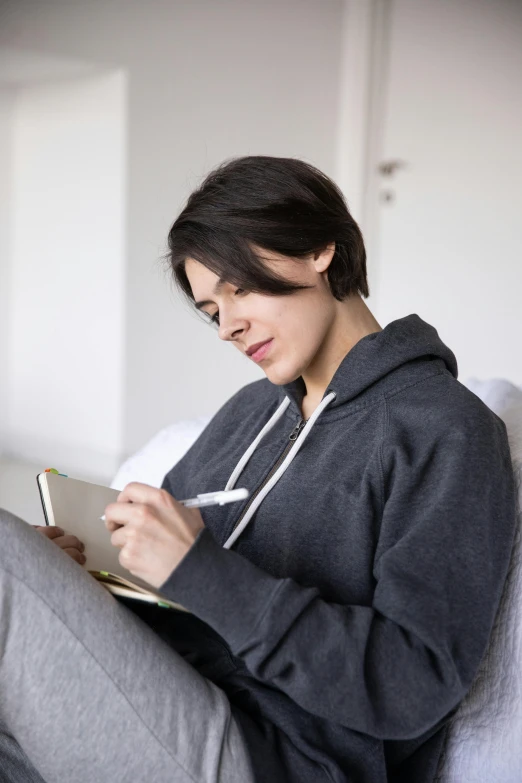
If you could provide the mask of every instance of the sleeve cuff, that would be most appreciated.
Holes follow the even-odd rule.
[[[280,586],[281,581],[273,577],[234,551],[222,547],[217,543],[208,529],[204,528],[199,534],[191,548],[160,589],[161,593],[171,600],[179,603],[216,630],[229,644],[233,651],[237,651],[254,628]]]

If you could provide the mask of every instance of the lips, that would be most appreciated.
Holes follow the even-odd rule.
[[[249,347],[246,351],[247,355],[252,356],[260,348],[267,343],[271,341],[272,337],[268,340],[264,340],[266,341],[259,342]]]
[[[259,362],[263,359],[270,349],[272,341],[272,339],[255,344],[248,349],[247,353],[254,362]]]

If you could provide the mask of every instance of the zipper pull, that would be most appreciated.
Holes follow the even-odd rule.
[[[290,434],[289,439],[291,441],[295,441],[299,435],[301,429],[305,426],[306,422],[302,419],[300,419],[298,423],[295,427]]]

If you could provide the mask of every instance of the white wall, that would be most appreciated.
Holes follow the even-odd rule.
[[[288,155],[307,159],[333,176],[335,167],[342,5],[341,0],[232,0],[191,2],[119,0],[109,3],[71,3],[66,0],[21,0],[3,15],[0,44],[126,69],[128,76],[128,201],[126,317],[126,363],[124,385],[122,456],[133,451],[160,428],[178,419],[213,412],[241,385],[262,376],[261,370],[224,344],[173,293],[157,260],[165,251],[167,230],[190,192],[210,168],[227,157],[246,154]],[[68,422],[78,413],[73,403],[64,400]],[[101,416],[105,402],[96,397],[96,413]]]
[[[399,158],[408,164],[391,178],[379,180],[378,190],[390,190],[395,198],[390,202],[379,201],[378,229],[379,253],[374,254],[370,286],[375,314],[381,325],[414,311],[437,328],[442,339],[456,352],[460,378],[507,378],[522,386],[522,237],[520,217],[522,202],[522,3],[511,0],[394,0],[392,8],[388,71],[381,130],[382,146],[372,168],[375,173],[379,161]]]
[[[12,155],[13,119],[15,90],[0,86],[0,455],[5,448],[9,393],[8,384],[9,379],[8,360],[8,333],[10,300],[9,291],[12,200]]]
[[[169,227],[190,192],[213,165],[229,157],[244,154],[290,155],[310,160],[340,182],[356,215],[368,229],[369,197],[364,183],[384,155],[404,154],[382,139],[385,122],[368,125],[369,86],[379,81],[371,39],[383,10],[398,6],[382,0],[202,0],[188,3],[171,0],[114,0],[110,3],[72,3],[68,0],[20,0],[3,11],[0,47],[8,46],[11,76],[19,71],[16,60],[26,64],[24,73],[51,78],[97,70],[123,70],[127,82],[126,151],[120,178],[128,183],[112,216],[126,214],[122,268],[111,255],[109,279],[96,291],[97,301],[112,295],[120,280],[125,294],[114,305],[125,321],[118,344],[117,316],[108,316],[78,294],[75,277],[63,281],[87,324],[104,324],[105,338],[83,335],[84,366],[72,369],[83,382],[75,385],[76,396],[62,396],[59,410],[52,399],[61,395],[61,369],[70,352],[49,340],[43,347],[57,374],[45,380],[46,401],[55,406],[45,434],[35,428],[36,371],[18,359],[9,390],[13,413],[12,448],[21,457],[31,457],[36,447],[55,455],[59,467],[79,466],[84,475],[102,470],[108,480],[112,464],[133,451],[162,427],[181,418],[213,413],[239,386],[261,376],[263,372],[220,341],[173,292],[159,262]],[[450,41],[458,43],[460,35],[471,45],[451,64],[435,39],[435,26],[420,29],[428,44],[416,44],[414,60],[407,63],[395,84],[408,84],[412,122],[405,125],[411,143],[426,146],[431,136],[414,123],[424,121],[416,106],[427,97],[420,65],[424,64],[434,81],[430,94],[449,98],[457,111],[443,127],[453,154],[434,166],[439,180],[469,150],[470,138],[478,151],[481,139],[494,135],[496,115],[504,117],[502,143],[495,146],[495,155],[474,153],[470,172],[498,172],[497,160],[507,174],[496,204],[496,230],[501,260],[512,256],[517,234],[517,199],[505,194],[515,192],[521,177],[508,175],[521,158],[512,119],[520,116],[510,88],[518,73],[519,52],[488,60],[488,43],[495,30],[520,6],[512,0],[487,5],[491,24],[475,13],[476,0],[460,0],[462,29],[454,29]],[[28,238],[18,231],[25,261],[17,273],[18,303],[16,350],[34,357],[26,329],[42,329],[28,304],[35,267]],[[373,252],[369,261],[371,297],[368,303],[384,324],[413,310],[431,320],[416,296],[413,307],[401,306],[400,312],[379,312],[379,290],[387,289],[387,302],[398,303],[393,264],[385,271]],[[452,90],[454,65],[477,69],[466,84],[490,91],[482,115],[459,124],[462,90]],[[459,358],[465,356],[459,318],[468,319],[474,308],[473,296],[466,287],[467,268],[456,259],[453,272],[461,277],[464,294],[454,306],[455,327],[450,334],[442,329],[445,314],[432,320]],[[494,291],[481,306],[487,316],[517,335],[521,325],[516,292],[511,295],[508,313],[501,296]],[[81,328],[75,313],[55,310],[51,323],[55,332]],[[420,203],[419,187],[433,188],[436,176],[418,177],[413,188],[400,187],[414,207]],[[112,382],[103,392],[84,385],[85,376],[96,377],[103,366]],[[466,375],[481,366],[483,339],[474,331],[476,365],[460,362]],[[90,236],[95,279],[99,279],[98,253],[106,253],[97,235]],[[412,239],[415,209],[403,223],[399,240]],[[425,4],[410,3],[410,33]],[[427,58],[429,45],[441,56],[446,80],[441,81],[436,57]],[[436,209],[444,213],[447,181]],[[59,135],[65,123],[56,113],[55,130]],[[406,275],[416,268],[418,254],[413,254]],[[441,4],[447,14],[458,4],[448,1]],[[86,128],[93,118],[81,115],[81,128]],[[32,194],[23,196],[27,216]],[[469,247],[461,230],[462,255]],[[510,56],[517,67],[503,68]],[[487,114],[493,96],[496,111]],[[103,152],[104,169],[112,163]],[[438,128],[431,139],[442,140]],[[6,322],[0,311],[0,330]],[[370,133],[370,149],[363,150]],[[437,24],[446,16],[436,13]]]
[[[11,267],[9,291],[9,385],[7,449],[12,456],[31,458],[45,466],[102,477],[117,467],[122,445],[122,415],[124,363],[125,223],[125,77],[121,72],[104,76],[19,88],[14,108]]]

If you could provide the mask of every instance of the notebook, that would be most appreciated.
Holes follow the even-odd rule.
[[[107,505],[116,501],[119,494],[118,490],[50,472],[44,472],[37,475],[37,481],[44,513],[46,524],[59,526],[67,532],[76,536],[85,544],[86,563],[81,567],[85,569],[110,592],[117,595],[182,611],[187,611],[184,607],[166,598],[152,588],[148,583],[132,574],[119,563],[118,557],[120,549],[111,545],[110,534],[101,518]]]

